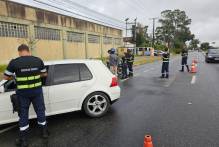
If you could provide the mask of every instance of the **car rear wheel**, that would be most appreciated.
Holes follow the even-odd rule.
[[[83,104],[83,108],[86,114],[91,117],[100,117],[104,115],[108,110],[110,105],[110,102],[107,96],[103,93],[99,92],[95,92],[95,93],[90,94],[85,100]]]

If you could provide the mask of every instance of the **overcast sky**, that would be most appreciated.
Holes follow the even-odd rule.
[[[136,16],[139,22],[145,24],[149,26],[149,35],[152,31],[152,21],[148,18],[155,17],[160,17],[160,12],[167,9],[178,9],[186,11],[187,15],[192,19],[191,30],[202,42],[206,41],[211,42],[216,42],[216,45],[219,46],[219,1],[217,0],[70,0],[80,4],[94,10],[120,20],[124,20],[128,17],[133,20]]]

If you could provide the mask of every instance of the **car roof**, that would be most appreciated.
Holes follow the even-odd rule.
[[[84,64],[88,63],[92,63],[101,62],[101,60],[93,59],[67,59],[63,60],[58,60],[46,61],[45,62],[44,61],[45,65],[49,65],[64,64],[79,63],[86,63]]]

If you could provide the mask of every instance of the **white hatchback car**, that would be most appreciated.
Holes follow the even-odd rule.
[[[87,115],[91,117],[100,117],[104,115],[108,110],[110,105],[114,102],[119,99],[120,95],[120,88],[117,79],[100,60],[63,60],[61,61],[54,61],[46,62],[45,64],[48,70],[48,74],[47,78],[43,79],[43,88],[46,111],[47,116],[76,111],[80,110],[84,110]],[[10,95],[15,94],[16,85],[15,80],[9,81],[4,81],[4,80],[0,82],[0,124],[4,124],[18,121],[18,117],[16,113],[14,115],[12,112],[12,105],[10,99]],[[33,108],[31,105],[30,112],[30,118],[35,118],[36,116]]]

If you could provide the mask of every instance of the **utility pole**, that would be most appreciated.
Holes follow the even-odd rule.
[[[134,21],[135,27],[135,38],[134,39],[135,43],[134,54],[136,54],[137,40],[137,19],[136,17]]]
[[[154,49],[155,37],[155,21],[159,18],[151,18],[149,19],[153,21],[153,33],[152,46]]]
[[[133,25],[134,27],[134,31],[133,35],[134,39],[133,37],[135,43],[134,52],[136,52],[136,42],[137,28],[137,18],[134,19],[134,22],[128,22],[129,18],[127,18],[125,19],[126,25],[126,38],[128,38],[127,35],[128,37],[128,32],[129,30],[133,30]],[[128,25],[132,25],[132,28],[128,28]],[[127,39],[126,41],[126,46],[127,44]]]
[[[127,39],[128,27],[128,22],[129,18],[127,18],[125,19],[126,25],[126,33],[125,38]],[[127,45],[127,41],[126,39],[125,42],[125,48]]]

